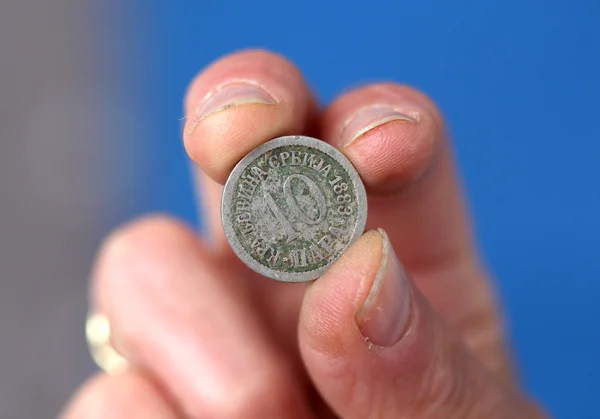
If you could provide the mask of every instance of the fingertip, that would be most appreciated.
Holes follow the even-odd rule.
[[[292,109],[286,104],[280,103],[274,104],[249,103],[236,105],[228,109],[217,112],[198,122],[194,121],[187,124],[188,129],[184,134],[184,145],[187,153],[194,162],[199,165],[203,172],[218,183],[224,184],[229,174],[237,162],[251,150],[267,140],[295,132]]]
[[[197,163],[205,173],[218,182],[223,183],[232,167],[246,154],[261,143],[281,135],[302,133],[315,106],[315,102],[299,69],[283,56],[264,50],[246,50],[222,57],[199,74],[190,86],[185,100],[187,117],[183,135],[185,148],[191,159]]]
[[[252,76],[275,78],[282,82],[292,82],[303,77],[301,71],[289,60],[281,54],[262,48],[247,48],[223,55],[211,62],[191,80],[186,90],[184,98],[184,108],[189,112],[199,105],[199,101],[207,95],[216,87],[230,80],[231,76],[237,77],[240,72],[245,75],[244,79],[252,79]]]
[[[399,321],[407,321],[406,315],[393,319],[389,318],[382,320],[376,313],[390,308],[373,300],[373,294],[387,294],[391,298],[395,298],[397,294],[391,286],[381,284],[381,280],[388,281],[385,274],[390,254],[386,234],[379,231],[368,231],[333,265],[329,271],[310,286],[305,295],[301,311],[299,329],[299,345],[302,358],[313,381],[329,405],[342,417],[347,417],[352,412],[352,417],[365,417],[379,414],[384,411],[378,399],[387,396],[390,377],[386,375],[388,370],[397,366],[389,362],[390,347],[379,346],[388,344],[393,347],[404,327],[392,327]],[[403,350],[402,362],[414,355],[413,336],[409,336],[408,352]],[[370,323],[378,323],[379,331],[374,331]]]
[[[300,331],[301,347],[315,353],[322,354],[333,359],[348,353],[348,345],[354,345],[357,339],[361,339],[361,334],[354,320],[356,312],[368,293],[370,282],[375,276],[382,258],[383,241],[382,236],[376,231],[368,231],[320,278],[307,289],[301,309],[300,322]]]
[[[443,126],[440,114],[433,102],[423,94],[409,87],[390,83],[382,83],[361,88],[345,95],[332,104],[323,117],[324,136],[327,140],[338,147],[348,156],[359,172],[370,192],[386,194],[406,187],[423,176],[434,163],[443,146]]]

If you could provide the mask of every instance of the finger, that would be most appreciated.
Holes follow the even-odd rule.
[[[434,104],[421,93],[405,86],[388,83],[368,86],[351,92],[334,102],[325,112],[322,119],[322,137],[340,148],[349,158],[358,170],[370,193],[368,228],[382,227],[388,232],[394,247],[419,288],[448,322],[459,330],[468,344],[487,365],[510,376],[510,368],[503,341],[501,320],[495,308],[494,294],[478,259],[474,247],[459,181],[454,166],[449,143],[440,113]]]
[[[394,254],[386,235],[381,230],[368,232],[322,277],[312,285],[306,294],[301,313],[299,334],[301,352],[310,375],[323,397],[340,416],[348,419],[373,417],[382,418],[408,417],[416,419],[534,418],[534,409],[513,389],[496,380],[492,374],[473,358],[457,336],[452,333],[415,287],[411,284]]]
[[[187,119],[184,130],[184,141],[187,152],[193,161],[198,163],[199,186],[210,188],[204,200],[209,226],[217,241],[222,239],[218,206],[221,188],[217,184],[223,184],[234,165],[246,154],[263,142],[285,134],[300,134],[304,131],[316,109],[315,102],[299,70],[285,58],[270,52],[259,50],[249,50],[226,56],[212,64],[196,77],[188,91],[185,102]],[[202,172],[213,180],[203,179]]]
[[[355,90],[335,101],[324,113],[322,120],[322,135],[324,139],[338,147],[347,155],[357,169],[371,194],[369,202],[371,222],[388,230],[393,243],[407,266],[430,266],[456,256],[473,254],[459,187],[451,162],[449,147],[440,115],[434,104],[422,94],[410,88],[393,84],[378,84]]]
[[[147,369],[162,382],[189,417],[196,418],[214,417],[223,418],[287,417],[291,410],[293,418],[310,418],[302,393],[302,383],[298,383],[291,366],[269,337],[248,298],[247,290],[237,287],[231,271],[198,242],[194,234],[182,225],[164,218],[149,218],[128,227],[112,236],[104,247],[94,277],[94,300],[98,311],[104,313],[110,320],[113,345],[132,364]]]
[[[75,395],[65,410],[59,417],[63,419],[173,419],[180,418],[163,393],[146,377],[139,371],[129,370],[118,376],[112,376],[105,374],[95,377],[86,383]]]

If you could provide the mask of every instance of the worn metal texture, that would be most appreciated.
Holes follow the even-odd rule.
[[[285,136],[270,141],[254,149],[235,166],[225,185],[222,200],[222,221],[226,236],[234,251],[243,262],[256,272],[276,280],[291,282],[309,281],[318,278],[364,231],[367,215],[367,202],[365,188],[356,170],[345,156],[335,148],[320,140],[304,136]]]

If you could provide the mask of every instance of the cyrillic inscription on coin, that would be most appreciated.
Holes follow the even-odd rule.
[[[237,164],[226,182],[221,203],[222,221],[226,236],[233,250],[244,263],[257,272],[273,279],[289,282],[309,281],[318,278],[364,231],[367,215],[367,202],[364,186],[356,170],[343,154],[325,142],[306,136],[285,136],[270,141],[254,149]]]

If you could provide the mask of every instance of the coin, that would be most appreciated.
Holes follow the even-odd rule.
[[[284,136],[270,141],[251,151],[236,165],[225,184],[221,205],[221,215],[225,234],[232,248],[239,258],[253,270],[272,279],[288,282],[298,282],[314,280],[323,274],[348,248],[364,231],[367,215],[367,202],[365,188],[356,170],[345,156],[332,146],[320,140],[304,136]]]

